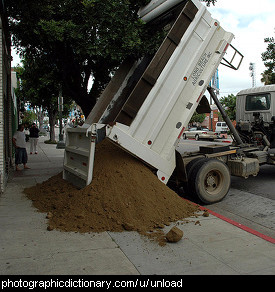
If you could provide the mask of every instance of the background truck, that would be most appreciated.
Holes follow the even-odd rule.
[[[219,136],[223,137],[221,136],[224,136],[221,134],[225,134],[227,133],[229,129],[226,123],[224,122],[217,122],[215,128],[216,126],[215,131],[215,132],[219,134]]]
[[[237,95],[236,104],[236,114],[237,128],[243,141],[247,143],[253,144],[261,149],[268,149],[268,153],[271,154],[271,153],[275,147],[275,123],[274,125],[275,117],[275,85],[266,85],[268,86],[256,87],[240,91]],[[270,161],[270,156],[271,155],[265,154],[264,162]]]
[[[253,151],[259,151],[258,147],[252,147],[244,143],[224,112],[213,90],[207,86],[220,63],[237,70],[242,60],[243,56],[230,44],[233,38],[233,34],[224,30],[220,25],[218,21],[212,18],[206,7],[196,0],[189,1],[173,0],[166,1],[160,0],[150,2],[147,6],[140,9],[139,15],[147,24],[166,31],[166,36],[156,53],[147,55],[137,60],[130,58],[125,60],[101,95],[95,106],[81,127],[67,129],[63,177],[80,188],[92,183],[94,158],[96,144],[104,139],[108,139],[149,166],[156,174],[160,181],[166,184],[173,181],[177,186],[181,186],[205,203],[211,203],[221,200],[227,193],[230,187],[231,174],[245,177],[258,174],[259,168],[259,157],[250,157]],[[195,111],[199,113],[210,112],[208,100],[204,94],[207,89],[218,107],[233,134],[236,146],[230,146],[210,145],[206,147],[200,147],[199,151],[181,155],[176,149],[184,131]]]

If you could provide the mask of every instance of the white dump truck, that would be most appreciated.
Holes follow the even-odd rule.
[[[165,38],[157,51],[153,56],[149,54],[137,60],[129,58],[121,65],[101,95],[98,101],[86,120],[84,125],[80,127],[67,129],[63,177],[80,188],[92,183],[95,150],[96,144],[104,139],[108,139],[149,166],[156,174],[160,181],[166,184],[172,179],[179,185],[184,185],[187,190],[205,203],[211,203],[221,200],[227,193],[230,187],[231,174],[246,177],[250,175],[256,175],[259,170],[259,162],[257,158],[248,158],[246,154],[251,150],[242,140],[233,126],[223,112],[224,118],[233,134],[236,141],[236,146],[211,145],[206,147],[200,147],[200,151],[182,155],[175,150],[194,112],[209,112],[210,108],[205,93],[207,89],[216,102],[220,104],[212,89],[208,87],[210,80],[220,63],[238,70],[243,57],[231,44],[233,34],[224,30],[218,21],[212,18],[206,7],[197,0],[184,1],[180,0],[161,0],[150,2],[147,6],[140,9],[139,14],[146,24],[160,27],[167,31]]]

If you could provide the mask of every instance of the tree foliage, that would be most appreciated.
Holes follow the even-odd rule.
[[[275,84],[275,41],[273,37],[271,38],[266,38],[265,37],[264,42],[268,44],[267,46],[267,50],[263,53],[262,54],[262,59],[264,62],[265,67],[267,68],[262,74],[263,77],[262,80],[265,84],[266,85],[271,84]]]
[[[48,112],[49,119],[50,125],[50,140],[55,141],[54,127],[56,118],[58,111],[58,97],[60,89],[60,84],[58,80],[59,73],[57,69],[52,63],[48,63],[41,55],[39,59],[38,57],[34,60],[27,58],[23,59],[23,67],[18,67],[15,69],[20,80],[20,86],[16,89],[16,93],[17,97],[21,100],[29,103],[32,108],[41,107]],[[65,102],[64,110],[64,114],[68,114],[70,105],[73,101],[69,97],[64,98]]]
[[[111,74],[122,61],[126,57],[130,55],[138,56],[149,50],[153,49],[156,43],[152,39],[148,30],[144,29],[145,25],[138,17],[137,12],[140,6],[145,4],[149,0],[127,0],[123,1],[117,0],[32,0],[26,1],[10,0],[7,6],[10,19],[10,26],[13,37],[13,42],[22,56],[34,61],[42,56],[47,63],[57,67],[59,74],[57,82],[62,82],[65,95],[72,98],[79,104],[86,115],[90,112],[99,94],[109,81]],[[88,91],[88,86],[91,79],[93,80],[92,89]]]
[[[202,2],[206,2],[207,6],[210,6],[212,3],[214,6],[217,1],[218,0],[202,0]]]
[[[196,112],[194,112],[193,116],[191,118],[189,123],[202,123],[205,119],[206,115],[205,113],[201,114],[199,114]]]
[[[23,112],[22,123],[23,125],[24,123],[25,127],[29,128],[32,124],[33,123],[34,123],[37,117],[34,111],[30,110],[27,110]]]
[[[149,52],[154,52],[160,43],[162,32],[155,31],[155,28],[149,28],[138,16],[138,9],[151,1],[149,0],[30,0],[10,0],[6,3],[13,43],[22,57],[35,63],[43,59],[47,64],[51,64],[58,73],[55,78],[57,84],[62,83],[63,92],[65,96],[70,96],[82,109],[86,117],[94,105],[99,95],[108,83],[113,72],[124,59],[130,56],[138,57]],[[202,0],[209,5],[217,0]]]
[[[234,121],[236,118],[236,96],[232,94],[231,94],[226,97],[222,97],[220,100],[220,102],[225,110],[225,111],[228,116],[230,120]]]

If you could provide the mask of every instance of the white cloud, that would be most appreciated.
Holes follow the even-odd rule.
[[[219,66],[219,74],[220,80],[221,96],[233,93],[235,94],[241,90],[252,86],[252,78],[250,77],[249,64],[250,62],[255,63],[256,71],[256,86],[262,86],[261,80],[261,73],[266,69],[261,58],[261,54],[266,50],[267,45],[264,41],[264,38],[274,36],[275,23],[274,19],[275,13],[275,0],[261,0],[260,2],[257,0],[217,0],[216,6],[208,8],[211,13],[213,18],[216,18],[224,29],[231,32],[235,35],[235,39],[232,41],[232,45],[238,49],[244,56],[243,63],[238,71],[234,71],[223,66]]]

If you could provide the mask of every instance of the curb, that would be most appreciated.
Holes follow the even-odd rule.
[[[198,206],[198,208],[202,211],[206,211],[210,214],[226,222],[239,228],[264,240],[272,243],[275,244],[275,238],[265,235],[249,227],[231,219],[213,211],[205,207],[195,203],[187,199],[183,198],[182,198],[190,203]]]

